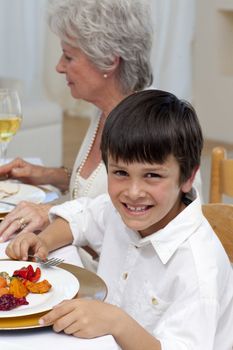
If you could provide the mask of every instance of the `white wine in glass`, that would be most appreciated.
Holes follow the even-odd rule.
[[[17,91],[10,89],[0,89],[0,165],[5,164],[6,158],[7,147],[12,138],[17,132],[21,124],[22,118],[22,113],[20,100]]]

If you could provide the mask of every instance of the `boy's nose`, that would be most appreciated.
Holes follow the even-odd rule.
[[[143,197],[145,197],[145,191],[142,185],[138,181],[134,181],[136,182],[131,183],[127,189],[127,195],[128,195],[130,199],[134,200]]]

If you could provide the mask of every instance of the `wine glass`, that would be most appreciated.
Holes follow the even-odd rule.
[[[0,91],[0,165],[5,164],[6,158],[6,154],[8,145],[12,138],[17,132],[21,124],[22,118],[22,113],[20,99],[18,94],[16,90],[4,88],[1,88]]]

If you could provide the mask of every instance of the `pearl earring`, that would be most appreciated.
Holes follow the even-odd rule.
[[[103,76],[105,79],[109,76],[105,73]]]

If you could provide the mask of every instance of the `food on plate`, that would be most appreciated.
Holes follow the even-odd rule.
[[[26,297],[26,296],[28,293],[29,292],[27,288],[21,280],[22,279],[16,278],[18,277],[13,277],[11,280],[9,287],[9,294],[12,294],[15,298],[19,298]]]
[[[4,277],[0,276],[0,288],[3,288],[7,286],[7,281]]]
[[[28,281],[25,282],[26,287],[28,291],[32,293],[41,294],[45,293],[49,291],[51,287],[51,285],[47,280],[43,280],[43,281],[35,283]]]
[[[46,280],[39,281],[41,274],[41,270],[38,266],[34,271],[32,265],[27,265],[18,270],[15,270],[11,276],[6,272],[0,272],[0,311],[8,311],[21,305],[27,305],[28,301],[26,300],[26,296],[30,293],[40,294],[47,293],[51,289],[52,285]]]
[[[7,181],[0,181],[0,199],[2,199],[9,196],[16,194],[19,190],[20,186],[18,183],[15,183]]]
[[[30,281],[32,282],[36,282],[40,279],[41,275],[41,271],[39,267],[38,266],[34,272],[32,265],[28,265],[27,267],[22,267],[21,269],[17,270],[14,271],[13,276],[17,276]]]
[[[7,272],[3,271],[5,272],[0,272],[0,276],[4,278],[6,281],[8,286],[10,282],[10,276]]]
[[[27,305],[28,303],[28,302],[25,297],[21,298],[16,298],[12,295],[10,294],[5,294],[0,297],[0,311],[8,311],[13,309],[19,306],[23,305]]]
[[[2,295],[9,294],[9,288],[5,287],[1,287],[0,290],[0,298]]]

